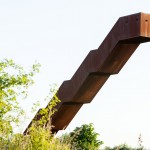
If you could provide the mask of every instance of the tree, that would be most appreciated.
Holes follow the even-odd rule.
[[[24,99],[26,96],[28,87],[34,83],[33,78],[34,74],[38,72],[39,72],[39,64],[34,64],[31,69],[31,70],[27,72],[20,66],[13,62],[13,60],[12,60],[5,59],[0,62],[0,137],[7,138],[10,136],[10,133],[13,132],[12,127],[12,123],[17,124],[19,121],[19,117],[23,114],[23,110],[19,106],[19,99]]]
[[[95,150],[99,149],[99,148],[103,143],[104,142],[97,139],[99,134],[94,131],[94,128],[92,123],[89,124],[85,124],[80,127],[76,127],[73,132],[70,133],[71,143],[73,148],[75,148],[79,150]]]

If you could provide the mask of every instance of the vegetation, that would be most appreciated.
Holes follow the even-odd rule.
[[[62,135],[61,137],[55,137],[51,132],[51,116],[57,111],[55,108],[56,104],[60,102],[60,101],[55,94],[57,92],[55,88],[51,88],[49,94],[47,98],[49,100],[53,93],[53,98],[51,102],[45,109],[41,109],[38,114],[33,121],[32,124],[28,130],[25,135],[18,133],[19,134],[14,133],[13,128],[20,125],[20,121],[24,116],[24,112],[19,103],[19,102],[27,97],[28,87],[34,83],[33,78],[35,74],[39,72],[40,64],[35,64],[32,66],[30,71],[26,71],[20,66],[15,63],[11,60],[3,59],[5,60],[0,61],[0,150],[97,150],[101,148],[103,141],[98,140],[99,134],[94,131],[93,124],[85,124],[80,127],[76,127],[71,133]],[[138,139],[139,148],[131,148],[125,144],[113,147],[114,148],[107,147],[103,150],[143,150],[141,134]],[[39,117],[40,114],[41,118],[37,121],[36,117]]]
[[[131,147],[126,144],[123,144],[116,146],[112,148],[108,147],[104,147],[106,148],[103,150],[144,150],[144,146],[142,144],[143,140],[142,142],[141,133],[138,138],[138,147],[136,148]]]
[[[103,143],[102,141],[98,140],[98,136],[99,134],[94,131],[94,129],[93,124],[85,124],[80,127],[76,127],[74,130],[74,131],[69,134],[71,139],[71,143],[72,147],[73,147],[79,150],[96,150],[100,148],[100,147]]]
[[[38,64],[34,64],[31,69],[31,70],[27,72],[20,66],[16,64],[11,60],[10,60],[5,59],[0,62],[0,149],[3,150],[39,150],[49,150],[47,149],[54,150],[60,149],[63,150],[70,150],[69,145],[66,144],[61,142],[58,138],[54,138],[54,135],[51,134],[51,123],[50,121],[51,115],[57,110],[53,109],[57,102],[59,102],[58,98],[54,95],[53,100],[46,109],[41,109],[39,113],[44,116],[38,121],[33,121],[32,125],[29,129],[27,134],[26,135],[20,134],[15,134],[13,131],[13,127],[17,126],[24,113],[24,112],[20,105],[19,106],[19,101],[26,98],[27,97],[27,93],[28,87],[34,83],[33,78],[35,74],[35,73],[39,72],[39,69],[40,65]],[[52,93],[56,90],[51,90]]]
[[[112,148],[108,147],[104,147],[106,148],[103,150],[145,150],[142,148],[133,148],[129,146],[126,144],[121,144],[123,145],[116,146]]]
[[[16,64],[11,60],[9,60],[5,59],[0,62],[0,137],[7,139],[13,131],[12,128],[12,124],[13,124],[17,125],[21,116],[24,112],[23,111],[19,105],[19,99],[24,99],[27,95],[27,91],[28,87],[34,83],[33,80],[33,75],[39,71],[39,64],[37,64],[33,65],[31,71],[27,72],[25,72],[23,68],[20,66]]]

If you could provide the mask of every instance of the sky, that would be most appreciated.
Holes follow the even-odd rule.
[[[146,0],[115,0],[111,1],[107,0],[54,0],[0,0],[0,59],[6,58],[10,58],[27,69],[35,62],[38,62],[42,65],[40,73],[35,78],[36,84],[30,89],[29,96],[25,104],[27,114],[31,103],[40,100],[42,104],[43,108],[45,104],[43,100],[49,92],[49,85],[55,83],[60,86],[63,81],[71,78],[90,50],[97,49],[119,17],[141,12],[150,13],[150,1]],[[143,43],[139,47],[120,72],[119,74],[111,76],[90,104],[84,105],[67,128],[65,132],[71,132],[75,127],[83,125],[81,124],[93,123],[96,131],[100,134],[100,139],[104,141],[105,145],[110,146],[126,143],[132,146],[137,146],[139,133],[142,135],[143,145],[148,149],[150,149],[150,121],[149,117],[150,111],[150,68],[148,67],[150,63],[150,43]]]

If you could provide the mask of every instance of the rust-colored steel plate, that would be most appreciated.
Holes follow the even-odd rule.
[[[62,104],[59,109],[59,111],[55,113],[52,119],[53,124],[55,124],[55,125],[52,131],[54,132],[55,131],[61,130],[66,128],[70,122],[82,106],[84,104],[79,104],[77,103],[73,105],[69,103],[62,103]],[[64,123],[65,121],[65,125],[64,127]]]
[[[53,132],[56,132],[63,129],[67,127],[67,126],[82,106],[82,105],[86,103],[90,103],[94,97],[110,76],[111,75],[119,73],[119,72],[140,44],[146,42],[150,41],[150,14],[140,13],[130,15],[128,16],[120,17],[106,37],[100,46],[95,50],[90,51],[89,53],[77,70],[71,79],[63,82],[58,91],[57,96],[62,102],[56,106],[57,110],[58,110],[52,118],[52,124],[54,125]]]

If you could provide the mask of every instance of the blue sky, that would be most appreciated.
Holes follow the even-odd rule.
[[[40,62],[42,66],[40,74],[35,77],[36,82],[35,86],[30,89],[29,97],[26,106],[30,106],[31,102],[38,100],[42,101],[47,94],[49,89],[49,84],[56,83],[59,85],[65,80],[69,80],[79,66],[90,50],[98,48],[101,43],[119,17],[140,12],[150,13],[150,1],[146,0],[116,0],[112,1],[88,0],[24,0],[0,0],[0,59],[5,58],[11,58],[26,68],[30,66],[36,61]],[[100,133],[101,140],[104,140],[105,144],[111,146],[123,143],[127,143],[137,147],[138,136],[141,132],[143,143],[147,148],[150,148],[150,119],[149,121],[150,107],[150,71],[149,67],[150,61],[150,43],[145,43],[139,47],[118,75],[111,76],[90,104],[84,105],[65,131],[71,131],[77,126],[79,126],[85,123],[94,123],[96,131]]]

